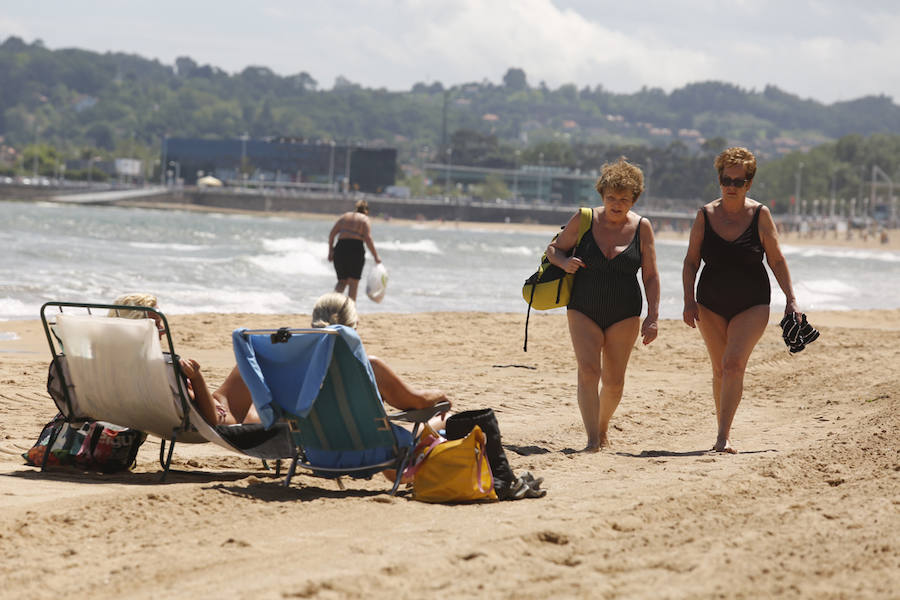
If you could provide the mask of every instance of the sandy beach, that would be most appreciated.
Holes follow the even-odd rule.
[[[141,449],[135,471],[111,476],[63,469],[44,473],[25,465],[20,457],[55,411],[45,389],[49,353],[39,321],[7,321],[0,328],[20,338],[0,341],[0,493],[3,596],[11,598],[49,598],[72,594],[74,587],[101,586],[106,597],[285,598],[402,598],[461,595],[491,598],[754,598],[758,597],[891,598],[900,590],[900,372],[900,310],[809,314],[823,336],[803,352],[791,357],[773,323],[752,355],[732,439],[740,455],[709,454],[716,430],[708,363],[698,332],[677,321],[662,321],[657,342],[634,350],[622,403],[613,421],[611,450],[593,455],[574,454],[584,437],[575,397],[575,368],[563,314],[533,314],[527,354],[521,351],[524,314],[440,313],[364,316],[359,331],[369,353],[382,357],[414,385],[446,389],[457,409],[492,407],[497,412],[511,466],[545,477],[546,498],[480,505],[432,505],[388,495],[385,479],[347,480],[344,492],[333,482],[300,474],[288,489],[259,463],[209,444],[177,446],[171,476],[159,484],[158,440],[150,437]],[[171,315],[177,351],[200,360],[212,382],[221,381],[233,364],[228,336],[234,327],[306,326],[308,315]]]

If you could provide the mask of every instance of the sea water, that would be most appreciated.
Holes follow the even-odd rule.
[[[309,313],[318,296],[333,289],[335,278],[332,264],[327,261],[327,242],[332,220],[287,217],[94,206],[74,206],[40,202],[0,202],[0,320],[38,318],[41,305],[50,300],[108,302],[124,292],[148,292],[156,294],[167,313],[222,312]],[[443,224],[401,224],[372,220],[375,245],[390,274],[386,296],[378,305],[364,294],[365,275],[374,262],[369,255],[358,297],[360,313],[452,311],[526,312],[520,289],[526,277],[534,271],[544,247],[557,229],[516,231]],[[900,307],[900,252],[783,245],[801,307],[805,310],[834,310]],[[657,251],[661,282],[661,318],[680,318],[682,309],[681,269],[687,242],[657,241]],[[784,298],[772,277],[773,312],[783,308]]]

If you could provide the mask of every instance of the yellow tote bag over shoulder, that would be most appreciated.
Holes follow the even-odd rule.
[[[527,279],[522,290],[523,299],[529,303],[529,307],[538,310],[545,310],[565,306],[569,301],[574,275],[567,273],[562,269],[550,263],[545,253],[541,258],[539,269]],[[582,237],[591,228],[593,213],[592,208],[581,208],[578,235],[576,246],[580,243]],[[556,234],[551,242],[556,240],[559,234]]]
[[[527,352],[528,323],[531,309],[544,310],[566,306],[569,301],[575,276],[552,264],[544,253],[541,257],[540,267],[525,282],[522,289],[522,297],[528,304],[525,331],[525,339],[523,350]],[[576,243],[571,252],[575,250],[583,237],[591,228],[593,220],[593,209],[586,207],[581,207],[580,214],[578,237]],[[558,233],[550,242],[554,241],[559,237]]]
[[[465,438],[438,443],[429,449],[415,472],[413,483],[413,497],[417,500],[428,502],[461,502],[498,499],[493,487],[493,479],[485,452],[486,437],[477,424]]]

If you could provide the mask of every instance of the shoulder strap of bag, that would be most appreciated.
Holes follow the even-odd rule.
[[[593,218],[593,209],[589,207],[580,207],[580,213],[579,230],[576,242],[575,247],[579,245],[586,232],[591,230]],[[528,327],[530,316],[530,312],[534,296],[536,286],[533,286],[531,292],[531,298],[528,305],[526,316],[525,335],[523,347],[523,351],[527,352]]]
[[[589,207],[580,207],[580,214],[579,231],[576,246],[580,243],[585,233],[591,229],[593,217],[593,209]]]

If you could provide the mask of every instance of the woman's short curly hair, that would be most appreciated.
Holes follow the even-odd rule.
[[[749,181],[754,178],[757,168],[756,158],[751,151],[744,147],[732,147],[724,150],[715,158],[714,165],[720,178],[726,168],[737,166],[743,167],[745,176]]]
[[[624,156],[614,163],[606,163],[601,168],[601,174],[594,187],[600,195],[604,195],[605,190],[626,190],[631,192],[635,203],[644,189],[644,177],[640,168],[628,162]]]

